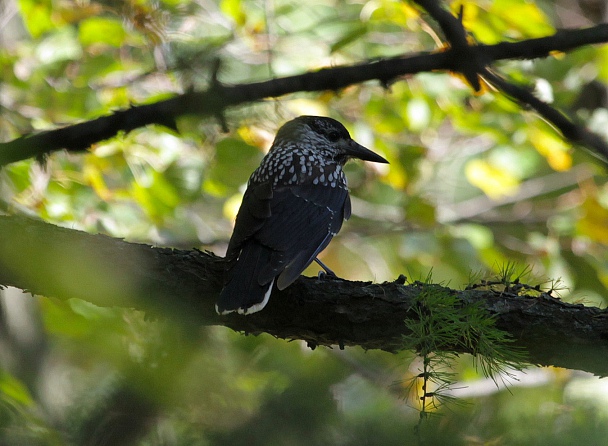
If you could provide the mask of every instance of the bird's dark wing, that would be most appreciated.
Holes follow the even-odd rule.
[[[253,311],[257,307],[263,307],[268,299],[273,282],[278,276],[277,287],[282,290],[297,279],[301,273],[327,245],[341,227],[344,219],[350,217],[350,200],[346,188],[310,184],[281,186],[273,190],[268,183],[249,184],[238,213],[233,234],[226,254],[227,264],[224,280],[224,288],[218,300],[217,310],[220,314],[230,311]]]
[[[259,283],[264,283],[279,275],[277,285],[279,289],[283,289],[297,279],[301,273],[327,245],[331,239],[340,229],[344,219],[350,217],[350,201],[347,189],[340,187],[330,187],[309,183],[302,185],[287,186],[276,188],[270,201],[270,215],[253,236],[256,241],[272,250],[269,263],[260,270]]]
[[[274,277],[263,283],[259,282],[260,270],[268,264],[273,253],[271,249],[258,243],[253,237],[263,226],[265,222],[271,215],[271,200],[273,196],[273,192],[269,183],[262,183],[249,186],[244,196],[236,221],[235,228],[228,247],[226,257],[227,262],[224,277],[224,287],[218,299],[216,310],[219,314],[235,311],[245,313],[249,311],[257,311],[265,306],[270,294]]]
[[[266,220],[271,217],[271,201],[273,197],[273,191],[270,183],[266,182],[258,184],[249,185],[244,195],[236,220],[234,230],[227,249],[226,258],[228,262],[228,271],[240,254],[243,243],[249,239],[262,228]]]

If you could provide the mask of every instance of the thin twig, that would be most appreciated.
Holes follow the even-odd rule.
[[[608,161],[608,144],[598,135],[590,131],[583,126],[576,123],[560,111],[536,97],[530,89],[520,86],[508,81],[490,70],[485,70],[483,74],[483,78],[496,88],[501,91],[524,107],[528,106],[532,108],[561,132],[564,137],[574,143],[590,149],[589,153],[605,163]]]

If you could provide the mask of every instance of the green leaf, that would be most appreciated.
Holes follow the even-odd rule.
[[[36,47],[36,54],[40,62],[47,64],[51,64],[64,61],[77,60],[82,57],[82,50],[80,45],[76,38],[74,30],[69,27],[64,27],[49,36]]]
[[[409,220],[421,225],[430,227],[436,224],[436,209],[434,205],[423,198],[419,196],[413,196],[408,201],[405,210]]]
[[[207,191],[222,195],[226,195],[237,192],[239,187],[245,183],[251,174],[259,164],[261,158],[261,154],[259,149],[246,143],[239,139],[231,138],[227,138],[216,144],[216,153],[214,165],[212,168],[204,186]]]
[[[336,42],[332,44],[330,48],[330,52],[333,53],[356,41],[367,33],[367,26],[359,26],[349,32]]]
[[[89,46],[95,44],[105,44],[116,47],[122,46],[125,39],[126,33],[121,22],[113,18],[99,17],[92,17],[81,22],[79,28],[79,39],[83,46]]]
[[[181,201],[176,189],[160,172],[152,171],[147,173],[149,177],[148,183],[140,181],[134,181],[132,185],[133,194],[137,201],[153,219],[158,220],[163,218],[172,212],[178,206]]]
[[[56,29],[56,24],[52,21],[51,16],[53,9],[51,0],[19,0],[19,6],[21,10],[21,16],[27,29],[33,38],[37,38],[49,31]]]
[[[29,406],[33,404],[32,398],[24,384],[8,373],[0,373],[0,395],[2,395],[2,399],[8,399],[25,406]]]

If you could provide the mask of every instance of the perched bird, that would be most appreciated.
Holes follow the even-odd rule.
[[[328,244],[351,214],[350,199],[343,167],[348,159],[353,158],[382,163],[389,163],[385,159],[354,141],[341,123],[331,118],[312,116],[301,116],[286,123],[279,130],[270,150],[250,178],[237,216],[234,230],[227,251],[224,285],[215,309],[220,314],[235,312],[247,314],[262,310],[267,303],[275,282],[278,289],[282,290],[295,281],[306,267],[316,260],[324,266],[316,257]]]

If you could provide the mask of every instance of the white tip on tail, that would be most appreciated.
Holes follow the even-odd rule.
[[[216,303],[215,308],[216,312],[220,315],[226,315],[230,313],[237,312],[238,314],[247,315],[261,311],[267,304],[269,300],[272,290],[274,282],[274,278],[270,283],[268,289],[265,294],[262,302],[258,303],[246,308],[241,307],[237,309],[228,309],[220,312]]]

